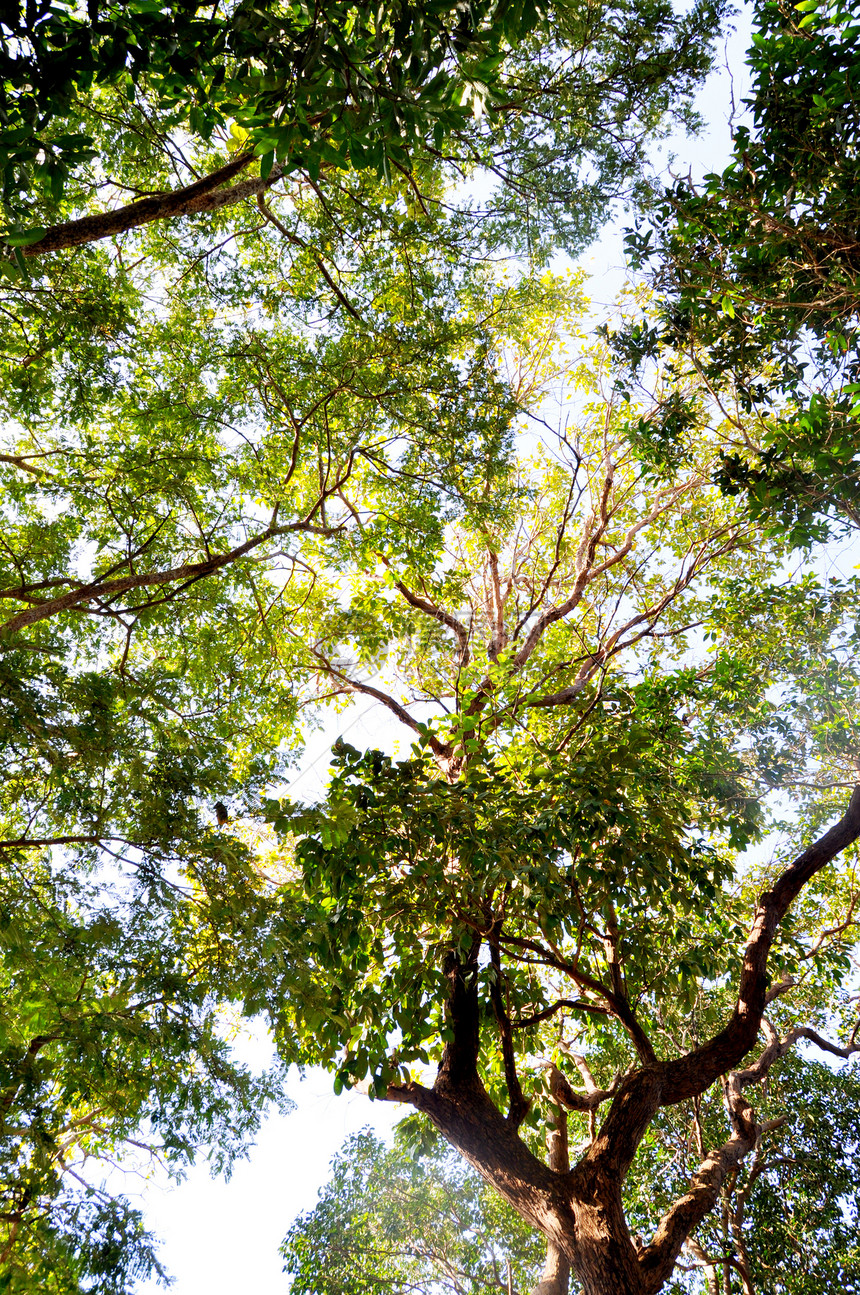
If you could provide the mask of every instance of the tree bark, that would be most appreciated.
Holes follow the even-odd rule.
[[[532,1295],[568,1295],[570,1276],[570,1263],[567,1256],[558,1244],[552,1241],[547,1241],[546,1259],[541,1279]],[[569,1173],[568,1115],[561,1105],[557,1105],[555,1119],[547,1137],[548,1163],[551,1170],[565,1174]]]
[[[555,1243],[548,1242],[546,1259],[540,1282],[533,1290],[533,1295],[568,1295],[570,1272],[570,1265],[565,1255]]]
[[[253,154],[247,153],[237,156],[224,166],[190,185],[169,193],[151,195],[112,211],[97,213],[50,227],[37,241],[18,249],[26,259],[101,240],[156,221],[186,215],[213,211],[263,193],[283,175],[283,166],[274,167],[267,178],[253,177],[228,188],[222,187],[250,164]]]
[[[705,1045],[675,1060],[658,1061],[649,1047],[636,1047],[644,1064],[607,1090],[579,1097],[561,1077],[550,1086],[557,1104],[588,1111],[609,1100],[608,1114],[586,1154],[571,1171],[563,1139],[550,1144],[549,1165],[533,1154],[518,1135],[518,1119],[503,1116],[486,1091],[479,1073],[480,1007],[477,988],[479,936],[467,956],[451,955],[444,970],[449,983],[445,1017],[451,1033],[432,1089],[415,1083],[391,1086],[388,1098],[408,1102],[428,1115],[445,1138],[547,1239],[547,1269],[534,1295],[565,1295],[565,1260],[587,1295],[656,1295],[670,1278],[683,1245],[715,1204],[724,1181],[755,1145],[759,1129],[743,1090],[764,1074],[773,1046],[745,1073],[734,1070],[758,1039],[765,1007],[768,955],[781,919],[806,882],[860,835],[860,787],[856,787],[843,818],[796,859],[760,899],[743,958],[736,1006],[727,1026]],[[633,1243],[623,1212],[622,1186],[642,1138],[660,1108],[699,1095],[721,1076],[733,1134],[724,1145],[707,1153],[687,1192],[666,1212],[650,1244]]]

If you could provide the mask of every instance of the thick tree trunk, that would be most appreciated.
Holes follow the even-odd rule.
[[[593,1142],[580,1162],[570,1171],[562,1141],[550,1145],[550,1164],[541,1161],[518,1135],[528,1105],[516,1075],[515,1054],[504,1031],[511,1030],[503,1000],[497,994],[494,1011],[501,1028],[509,1108],[506,1116],[492,1100],[482,1082],[478,1062],[481,1040],[478,978],[481,937],[476,935],[467,955],[452,951],[444,967],[449,987],[445,1015],[451,1033],[432,1089],[412,1081],[389,1088],[390,1099],[407,1102],[427,1114],[443,1135],[547,1241],[547,1272],[534,1295],[563,1295],[566,1279],[563,1262],[566,1258],[585,1295],[657,1295],[670,1280],[683,1245],[715,1205],[724,1181],[756,1144],[757,1123],[743,1090],[764,1075],[761,1059],[745,1073],[734,1070],[758,1039],[766,1001],[768,955],[781,919],[806,882],[860,836],[860,785],[841,820],[796,858],[760,899],[744,954],[735,1009],[724,1030],[685,1056],[659,1061],[632,1015],[613,1010],[620,996],[607,989],[604,997],[632,1038],[642,1064],[605,1092],[577,1095],[566,1082],[550,1086],[556,1102],[587,1113],[606,1100],[609,1109]],[[649,1244],[633,1244],[624,1215],[621,1188],[645,1133],[659,1109],[699,1095],[721,1076],[732,1133],[727,1143],[707,1153],[686,1192],[668,1209]],[[492,968],[500,975],[499,957]]]
[[[573,1269],[585,1295],[647,1295],[647,1289],[637,1259],[637,1254],[620,1210],[608,1210],[604,1202],[596,1201],[589,1207],[580,1206],[577,1210],[577,1224],[575,1236],[571,1236],[569,1253]]]

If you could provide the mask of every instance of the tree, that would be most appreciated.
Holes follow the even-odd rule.
[[[854,1229],[858,1205],[857,1182],[856,1070],[840,1073],[796,1053],[771,1070],[762,1106],[764,1128],[750,1161],[725,1182],[721,1207],[689,1247],[688,1263],[707,1273],[708,1291],[783,1291],[798,1295],[838,1287],[852,1292],[858,1285],[858,1260]]]
[[[707,175],[700,186],[682,178],[664,193],[649,216],[627,239],[634,265],[647,266],[661,303],[659,320],[642,321],[619,338],[619,352],[635,368],[662,347],[671,347],[688,360],[693,349],[712,380],[729,369],[740,383],[747,409],[759,411],[758,425],[746,445],[726,455],[720,474],[725,489],[745,492],[755,510],[792,527],[801,540],[827,511],[857,527],[858,515],[857,413],[860,264],[857,258],[858,194],[858,11],[855,4],[805,2],[796,6],[772,2],[756,6],[749,63],[754,75],[752,98],[745,104],[752,122],[736,128],[732,161],[722,174]],[[672,443],[672,428],[665,429],[665,442]]]
[[[482,269],[476,283],[443,257],[414,265],[384,226],[359,263],[373,331],[347,312],[343,330],[295,327],[296,312],[317,315],[316,281],[256,329],[234,310],[249,290],[245,276],[220,285],[212,311],[211,263],[198,270],[198,294],[186,276],[169,312],[134,318],[85,355],[73,342],[29,384],[5,391],[17,414],[6,463],[3,600],[11,612],[3,641],[0,716],[4,774],[1,845],[4,883],[3,1160],[4,1263],[19,1289],[44,1289],[49,1274],[68,1289],[126,1290],[136,1273],[158,1268],[150,1239],[134,1210],[99,1187],[100,1166],[141,1143],[177,1169],[205,1149],[219,1171],[253,1135],[263,1103],[282,1094],[279,1077],[247,1075],[224,1047],[224,1014],[257,1013],[256,968],[285,956],[274,936],[271,870],[214,822],[214,801],[227,800],[234,825],[286,771],[295,739],[302,666],[287,637],[267,637],[259,612],[292,616],[313,593],[316,575],[303,557],[304,541],[339,543],[344,526],[327,515],[347,480],[367,501],[415,473],[414,510],[428,518],[439,505],[438,473],[450,459],[483,461],[503,451],[510,395],[486,361],[486,326],[536,318],[569,290],[550,279],[489,293]],[[269,265],[273,304],[282,302],[277,234],[247,239],[247,278]]]
[[[253,633],[260,608],[271,603],[291,611],[313,592],[313,572],[302,564],[301,539],[337,540],[342,524],[328,520],[331,500],[352,476],[371,493],[397,469],[432,474],[435,461],[467,448],[440,426],[468,420],[479,396],[505,398],[495,375],[482,370],[482,315],[474,294],[463,294],[459,321],[445,317],[459,287],[456,267],[407,275],[383,232],[366,253],[363,289],[378,292],[373,329],[298,330],[294,311],[319,309],[300,300],[255,329],[233,311],[216,317],[203,268],[195,294],[186,277],[169,310],[131,317],[84,354],[73,321],[69,349],[7,395],[16,415],[4,463],[3,603],[10,611],[2,638],[0,720],[4,773],[0,841],[3,872],[2,1207],[4,1268],[18,1289],[126,1290],[136,1274],[159,1268],[145,1226],[125,1202],[99,1189],[99,1166],[141,1144],[177,1169],[205,1149],[219,1172],[253,1135],[264,1101],[283,1099],[280,1076],[251,1076],[231,1059],[223,1018],[241,1014],[252,987],[271,918],[267,876],[231,832],[216,830],[212,804],[226,799],[234,822],[284,775],[295,740],[297,701],[288,645]],[[271,240],[248,238],[250,279],[266,261],[281,282]],[[248,299],[246,276],[214,293],[216,305]],[[423,292],[427,313],[411,330],[404,318]],[[390,444],[402,425],[412,434],[410,451]],[[83,266],[64,279],[69,291],[82,291]]]
[[[480,993],[502,1028],[503,1048],[485,1052],[490,1124],[506,1129],[523,1172],[534,1166],[500,1113],[506,1066],[516,1104],[516,1052],[507,1045],[505,986],[548,1061],[566,1005],[608,1026],[607,1048],[621,1054],[624,995],[601,981],[609,905],[635,928],[625,974],[717,979],[731,970],[719,936],[736,936],[740,913],[723,894],[736,848],[755,835],[757,794],[772,781],[811,780],[809,833],[833,812],[854,738],[850,723],[828,711],[834,678],[846,707],[856,691],[850,662],[832,666],[856,591],[803,579],[783,592],[785,551],[707,487],[726,438],[705,383],[662,375],[643,421],[683,400],[699,447],[660,476],[638,454],[634,413],[615,397],[603,351],[582,358],[575,434],[540,449],[533,436],[564,373],[578,284],[540,273],[555,222],[572,247],[589,237],[607,203],[636,185],[645,142],[708,62],[693,27],[661,7],[619,7],[572,17],[560,44],[525,41],[507,67],[522,96],[463,133],[446,157],[423,156],[382,184],[372,170],[303,175],[254,204],[221,205],[200,222],[135,224],[120,240],[45,259],[32,279],[12,266],[4,281],[4,634],[2,857],[47,971],[35,1009],[13,950],[3,1135],[8,1139],[9,1255],[20,1286],[38,1284],[63,1252],[69,1290],[99,1276],[107,1291],[152,1259],[128,1214],[104,1204],[109,1246],[87,1253],[62,1218],[83,1217],[93,1199],[66,1204],[62,1150],[70,1139],[95,1161],[163,1112],[163,1137],[180,1158],[250,1131],[268,1086],[240,1073],[219,1045],[220,1012],[270,1013],[285,1061],[314,1054],[352,1083],[365,1071],[401,1092],[396,1066],[456,1054],[443,1012],[461,1029]],[[247,817],[284,776],[300,716],[359,692],[381,699],[427,747],[402,768],[346,751],[330,812],[270,811],[285,833],[307,834],[297,866],[253,842]],[[511,873],[513,938],[545,945],[566,892],[557,878],[569,850],[581,852],[587,988],[558,993],[565,968],[528,969],[505,927],[483,963],[475,940],[501,864]],[[97,128],[120,184],[159,189],[175,183],[182,129],[110,87],[74,107]],[[58,202],[37,194],[23,224],[68,224],[101,200],[83,163]],[[453,167],[495,167],[507,185],[488,213],[450,198]],[[378,864],[411,841],[432,913],[410,907]],[[789,970],[824,907],[848,908],[844,876],[819,889],[779,957]],[[592,1057],[600,1083],[571,1099],[591,1109],[639,1090],[641,1073],[615,1088]],[[674,667],[672,652],[697,651],[698,623],[722,645],[713,668]],[[821,1003],[845,945],[831,936],[812,961]],[[545,1095],[559,1135],[547,1174],[562,1175],[564,1117]],[[703,898],[721,901],[706,932],[684,910]],[[553,1232],[549,1282],[564,1280],[566,1240]],[[408,666],[404,693],[387,691],[382,674],[399,658]],[[772,709],[768,688],[798,699],[793,724]],[[168,1021],[179,1025],[163,1071],[152,1063]],[[440,872],[437,844],[449,830],[461,836]],[[88,1068],[103,1054],[114,1068],[89,1088]],[[498,269],[511,251],[522,253],[527,274]],[[210,145],[195,139],[192,168],[202,167]],[[228,803],[228,823],[212,824],[214,803]],[[443,718],[429,724],[426,708],[441,698]],[[37,1192],[20,1184],[37,1164]]]
[[[573,765],[554,760],[554,775],[512,788],[494,767],[448,785],[415,769],[345,749],[331,807],[321,822],[306,811],[291,821],[309,834],[299,851],[307,904],[289,938],[308,950],[318,997],[278,1009],[286,1036],[296,1028],[314,1057],[339,1066],[337,1084],[352,1083],[370,1071],[376,1095],[410,1103],[431,1117],[442,1132],[572,1264],[585,1291],[656,1290],[668,1279],[683,1245],[717,1202],[722,1186],[756,1144],[761,1132],[744,1091],[763,1080],[780,1051],[799,1035],[770,1033],[771,1042],[751,1065],[738,1069],[762,1025],[766,996],[766,955],[784,905],[858,833],[856,798],[844,819],[784,870],[756,909],[736,1006],[723,1013],[724,1027],[680,1055],[651,1037],[696,997],[692,986],[727,978],[740,922],[738,907],[721,903],[697,921],[703,907],[724,891],[728,876],[692,849],[681,865],[682,842],[654,837],[660,809],[674,827],[677,813],[663,786],[635,813],[644,778],[661,751],[648,748],[636,711],[619,715],[625,736],[589,733],[591,750]],[[635,1248],[621,1211],[621,1187],[641,1140],[661,1106],[695,1101],[725,1073],[725,1097],[732,1125],[728,1142],[708,1149],[686,1192],[670,1204],[651,1243]],[[580,1114],[610,1108],[573,1170],[547,1168],[520,1130],[539,1096],[521,1071],[529,1056],[550,1056],[590,1021],[589,1033],[602,1027],[617,1058],[616,1072],[592,1081],[587,1055],[580,1054],[586,1091],[576,1090],[560,1068],[550,1070],[550,1094],[564,1108]],[[779,964],[793,969],[806,952],[780,950]],[[437,1061],[432,1085],[409,1069]],[[787,972],[773,993],[789,992],[796,979]],[[556,1028],[541,1040],[539,1026],[551,1019]],[[612,1025],[622,1026],[631,1041],[625,1048]],[[700,770],[702,753],[694,750],[690,762]]]
[[[414,261],[407,244],[385,228],[358,261],[361,311],[311,340],[294,326],[298,298],[256,330],[226,312],[207,320],[212,267],[201,263],[169,313],[136,325],[118,368],[91,369],[99,388],[80,383],[74,363],[56,373],[60,436],[50,442],[20,397],[24,440],[11,448],[8,601],[35,612],[10,637],[9,769],[7,858],[65,841],[106,906],[106,849],[120,854],[113,881],[119,895],[136,879],[152,922],[167,922],[176,961],[152,971],[160,997],[189,1018],[186,1056],[199,1015],[226,1001],[273,1019],[285,1061],[305,1055],[339,1066],[341,1083],[396,1068],[443,1052],[446,985],[460,993],[459,967],[483,967],[473,935],[504,866],[512,924],[498,931],[498,974],[462,985],[523,1025],[521,1037],[553,1059],[556,1027],[572,1013],[611,1023],[605,1038],[619,1070],[626,1064],[611,1021],[632,1021],[622,995],[600,980],[608,902],[632,948],[623,954],[627,979],[673,974],[682,986],[727,975],[745,896],[695,920],[704,895],[720,899],[737,848],[756,833],[755,784],[804,778],[815,765],[826,790],[809,804],[812,826],[832,810],[826,779],[851,753],[852,731],[826,707],[854,697],[850,636],[838,650],[849,657],[820,689],[855,594],[851,584],[820,589],[810,577],[784,590],[779,544],[768,546],[736,507],[707,486],[725,428],[704,386],[695,400],[698,458],[662,480],[638,461],[629,407],[613,397],[608,353],[598,346],[572,370],[564,351],[581,301],[577,282],[538,275],[510,283],[487,267]],[[400,768],[344,750],[331,812],[272,815],[283,829],[310,833],[300,852],[302,880],[284,860],[253,857],[205,824],[216,795],[248,809],[279,771],[295,710],[355,691],[380,698],[427,745],[423,760]],[[586,988],[565,991],[566,967],[529,970],[522,939],[544,952],[575,913],[583,923]],[[576,396],[576,431],[523,459],[515,433],[529,412],[538,428],[561,382]],[[82,1041],[67,1031],[36,1055],[52,1068],[58,1131],[82,1118],[66,1068]],[[101,940],[109,993],[135,1002],[137,970],[111,952],[137,921],[125,908]],[[517,1150],[517,1134],[499,1113],[506,1072],[516,1093],[516,1054],[484,1032],[492,1109]],[[844,884],[828,883],[779,955],[787,968],[826,905],[847,907]],[[23,1005],[12,1044],[8,1129],[17,1130],[24,1095],[14,1078],[32,1039]],[[430,915],[406,902],[415,879],[378,863],[412,839]],[[703,629],[723,644],[713,666],[674,668],[672,656]],[[146,1049],[129,1054],[139,1120],[152,1085]],[[568,1100],[589,1110],[621,1096],[594,1062],[600,1083]],[[572,910],[561,876],[564,852],[576,851],[583,908]],[[844,944],[833,937],[818,950],[815,976],[838,967]],[[797,695],[794,727],[764,696],[776,686]],[[406,699],[386,691],[381,674],[399,660],[407,672]],[[102,584],[74,573],[78,553],[101,555]],[[246,287],[232,272],[216,289],[234,310]],[[271,262],[270,242],[248,241],[249,271]],[[665,377],[641,417],[662,409],[677,391]],[[168,1125],[181,1130],[191,1096],[180,1086]],[[426,702],[448,697],[460,707],[428,724]],[[550,1269],[560,1283],[569,1257],[553,1235]],[[542,1138],[548,1121],[536,1105],[520,1126]],[[181,1144],[188,1152],[207,1139],[198,1124]],[[124,1134],[114,1113],[100,1143]],[[454,836],[452,871],[439,853]],[[512,985],[511,1008],[491,987]]]
[[[432,1291],[531,1290],[543,1262],[537,1236],[474,1171],[465,1166],[423,1117],[411,1116],[399,1123],[390,1150],[367,1131],[350,1139],[333,1162],[331,1180],[321,1189],[317,1205],[294,1221],[283,1244],[285,1267],[295,1295],[344,1295],[362,1289],[385,1295],[408,1289],[426,1295]],[[856,1072],[839,1073],[794,1051],[773,1065],[759,1103],[765,1125],[752,1157],[725,1181],[719,1207],[687,1246],[669,1289],[675,1292],[700,1290],[703,1276],[709,1295],[722,1295],[735,1290],[811,1295],[836,1286],[852,1292],[858,1283],[858,1259],[854,1237],[858,1200]],[[699,1103],[691,1128],[678,1109],[664,1111],[651,1129],[648,1161],[634,1167],[625,1193],[636,1233],[655,1228],[665,1201],[682,1191],[705,1141],[720,1139],[721,1103],[713,1096]]]
[[[829,1009],[845,968],[854,904],[852,870],[824,872],[860,836],[860,791],[843,803],[853,780],[854,733],[832,709],[821,683],[828,673],[853,695],[849,587],[829,594],[809,577],[786,588],[779,579],[781,557],[708,484],[721,433],[720,413],[700,395],[696,473],[656,481],[624,436],[636,424],[625,402],[599,399],[610,360],[598,351],[578,374],[594,398],[552,456],[512,460],[490,473],[450,475],[453,510],[443,528],[404,528],[394,498],[381,513],[364,512],[343,491],[343,505],[355,518],[348,604],[294,628],[330,686],[375,697],[416,734],[413,759],[398,762],[339,743],[328,804],[315,808],[269,803],[274,830],[296,841],[297,882],[284,888],[283,944],[303,951],[313,994],[290,992],[290,977],[259,987],[286,1047],[301,1039],[307,1059],[336,1068],[335,1089],[367,1080],[373,1094],[419,1109],[550,1244],[555,1290],[566,1289],[568,1263],[586,1294],[659,1291],[762,1133],[748,1094]],[[633,1240],[623,1208],[623,1183],[651,1149],[650,1130],[663,1111],[681,1107],[687,1122],[719,1081],[729,1126],[703,1152],[687,1186],[666,1202],[651,1241]],[[737,851],[759,834],[759,796],[774,785],[811,784],[801,853],[785,848],[771,865],[751,872],[737,863]],[[553,1107],[590,1123],[571,1169],[536,1153]],[[767,697],[775,691],[800,701],[795,722]],[[695,651],[703,632],[720,646],[710,662]],[[377,626],[374,650],[360,649],[368,625]],[[513,373],[530,373],[524,341]],[[765,1047],[744,1066],[762,1030]],[[842,800],[839,822],[820,833]]]
[[[321,165],[386,167],[407,162],[411,145],[435,131],[438,140],[467,113],[471,96],[486,94],[507,48],[529,32],[542,15],[535,5],[478,4],[465,11],[447,3],[423,5],[420,11],[397,5],[370,10],[347,2],[320,7],[234,4],[223,11],[195,3],[154,7],[141,0],[89,4],[85,15],[74,4],[19,4],[5,13],[2,27],[3,191],[12,212],[35,180],[57,199],[74,169],[92,158],[95,138],[80,128],[80,101],[110,89],[204,140],[232,122],[245,131],[249,145],[230,163],[178,194],[153,196],[137,214],[139,219],[163,218],[184,209],[205,210],[213,191],[248,167],[255,153],[264,156],[262,181],[272,170],[275,153],[288,169],[309,167],[318,174]]]
[[[446,162],[420,157],[407,170],[401,125],[385,126],[383,81],[345,122],[310,122],[304,153],[288,152],[264,176],[244,181],[259,125],[226,113],[230,87],[175,80],[205,23],[216,44],[230,35],[221,18],[131,4],[87,17],[58,5],[41,17],[28,8],[4,52],[9,171],[24,188],[7,194],[33,273],[6,261],[2,290],[3,529],[0,730],[4,767],[0,846],[10,916],[2,1113],[5,1262],[19,1286],[98,1281],[112,1291],[157,1262],[140,1221],[120,1202],[95,1195],[99,1162],[133,1142],[165,1146],[175,1166],[205,1148],[225,1160],[251,1132],[272,1082],[233,1067],[220,1042],[221,1013],[257,1010],[247,954],[274,956],[267,878],[213,821],[212,804],[228,802],[232,824],[282,778],[297,740],[304,665],[288,638],[255,634],[261,610],[290,616],[314,593],[315,571],[304,560],[304,539],[338,542],[343,523],[327,517],[346,481],[368,500],[415,475],[414,510],[426,517],[441,509],[438,475],[450,459],[489,461],[503,452],[515,398],[487,360],[487,321],[536,318],[562,291],[535,272],[517,291],[490,286],[481,265],[499,254],[513,230],[463,206],[446,215]],[[538,69],[516,110],[550,90],[578,109],[575,122],[559,125],[557,169],[595,157],[597,181],[582,182],[576,238],[588,237],[602,203],[635,175],[645,140],[708,64],[708,55],[663,11],[638,66],[617,54],[643,20],[625,6],[560,32],[590,68],[577,84],[531,52],[518,66]],[[469,116],[452,101],[460,54],[449,44],[442,24],[422,28],[445,73],[421,107],[403,82],[404,112],[428,127]],[[162,193],[193,184],[208,219],[170,227],[156,218],[184,208]],[[330,65],[356,53],[331,45],[304,69],[331,111]],[[112,193],[151,191],[136,210],[103,220],[106,178]],[[396,33],[383,12],[381,56],[367,77],[392,75]],[[501,132],[474,130],[468,160],[498,156]],[[243,76],[236,54],[208,51],[205,74]],[[28,997],[29,948],[45,952],[39,1004]],[[494,9],[499,42],[533,19]],[[608,140],[600,125],[627,101],[635,118]],[[374,176],[382,155],[399,163],[388,183]],[[433,79],[432,59],[410,65],[417,80]],[[77,245],[77,253],[34,259],[49,246]],[[26,167],[42,144],[41,187]],[[83,1218],[105,1246],[87,1251]],[[59,227],[47,242],[32,241],[33,227]],[[245,108],[262,86],[244,77]],[[357,9],[356,41],[370,37]]]
[[[540,1268],[540,1242],[516,1214],[423,1123],[400,1124],[397,1143],[390,1150],[367,1131],[350,1139],[333,1162],[331,1179],[320,1192],[319,1204],[293,1222],[282,1248],[294,1295],[345,1295],[365,1291],[383,1295],[396,1291],[450,1291],[457,1295],[495,1289],[505,1294],[530,1289],[530,1276]]]

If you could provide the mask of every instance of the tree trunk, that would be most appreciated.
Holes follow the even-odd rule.
[[[569,1260],[560,1246],[552,1240],[548,1240],[546,1259],[541,1279],[532,1295],[568,1295],[571,1268]],[[549,1167],[556,1172],[567,1173],[570,1169],[568,1145],[568,1113],[558,1104],[554,1123],[547,1136],[548,1159]]]
[[[556,1122],[548,1164],[533,1154],[518,1132],[527,1107],[516,1072],[504,1002],[495,1000],[510,1107],[506,1117],[489,1096],[480,1075],[481,1015],[478,991],[480,936],[475,936],[466,955],[452,948],[443,965],[448,985],[445,1022],[450,1031],[433,1088],[411,1081],[388,1088],[390,1100],[405,1101],[426,1114],[445,1137],[547,1241],[547,1269],[535,1295],[564,1295],[567,1280],[562,1261],[566,1259],[586,1295],[657,1295],[670,1280],[682,1247],[715,1205],[724,1182],[756,1144],[756,1118],[742,1091],[761,1076],[753,1071],[737,1073],[734,1068],[751,1051],[760,1032],[766,1001],[768,956],[781,919],[806,883],[860,835],[860,785],[856,786],[844,817],[794,860],[759,901],[742,962],[735,1008],[727,1025],[710,1040],[683,1056],[660,1062],[631,1013],[612,1012],[627,1028],[642,1065],[598,1097],[609,1102],[608,1111],[587,1152],[572,1171],[567,1165],[566,1128]],[[732,1132],[727,1143],[707,1153],[687,1189],[665,1213],[650,1243],[633,1243],[624,1214],[621,1188],[645,1133],[659,1109],[699,1096],[721,1075]],[[588,1093],[579,1096],[567,1084],[552,1090],[557,1104],[562,1089],[572,1109],[591,1112],[595,1105]],[[622,999],[607,989],[605,996],[616,1008]]]
[[[620,1236],[616,1221],[608,1217],[616,1211],[607,1211],[605,1203],[595,1202],[592,1206],[576,1208],[577,1222],[576,1236],[571,1238],[569,1254],[571,1265],[582,1288],[583,1295],[650,1295],[637,1259],[637,1253],[622,1218],[622,1232]]]
[[[568,1295],[570,1274],[570,1265],[566,1257],[559,1247],[552,1242],[548,1242],[546,1259],[540,1282],[534,1289],[533,1295]]]

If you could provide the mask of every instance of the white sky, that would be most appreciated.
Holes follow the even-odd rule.
[[[162,1239],[161,1258],[175,1280],[174,1295],[286,1295],[288,1285],[277,1249],[296,1214],[313,1207],[320,1187],[327,1179],[329,1163],[348,1135],[369,1124],[383,1135],[404,1112],[401,1108],[356,1094],[333,1095],[331,1075],[312,1070],[303,1081],[294,1074],[289,1091],[297,1106],[293,1114],[269,1118],[247,1160],[237,1165],[230,1181],[211,1179],[204,1163],[196,1167],[182,1184],[174,1185],[160,1172],[145,1180],[131,1175],[111,1176],[111,1188],[125,1191],[144,1212],[156,1235]],[[748,92],[742,58],[748,42],[748,22],[744,14],[737,21],[740,30],[727,41],[726,58],[699,98],[699,108],[706,122],[706,132],[696,140],[669,140],[662,151],[676,154],[675,171],[699,175],[723,167],[729,147],[728,113]],[[410,745],[402,727],[378,705],[361,699],[352,710],[333,717],[330,725],[312,736],[289,792],[295,799],[310,800],[325,786],[330,746],[339,733],[357,747],[375,747],[393,751],[398,740],[403,755]],[[624,282],[624,257],[619,223],[610,227],[580,262],[592,277],[591,292],[597,305],[611,302]],[[262,1037],[245,1045],[249,1062],[265,1059],[268,1045]],[[153,1295],[161,1288],[154,1284],[140,1284],[139,1295]]]

